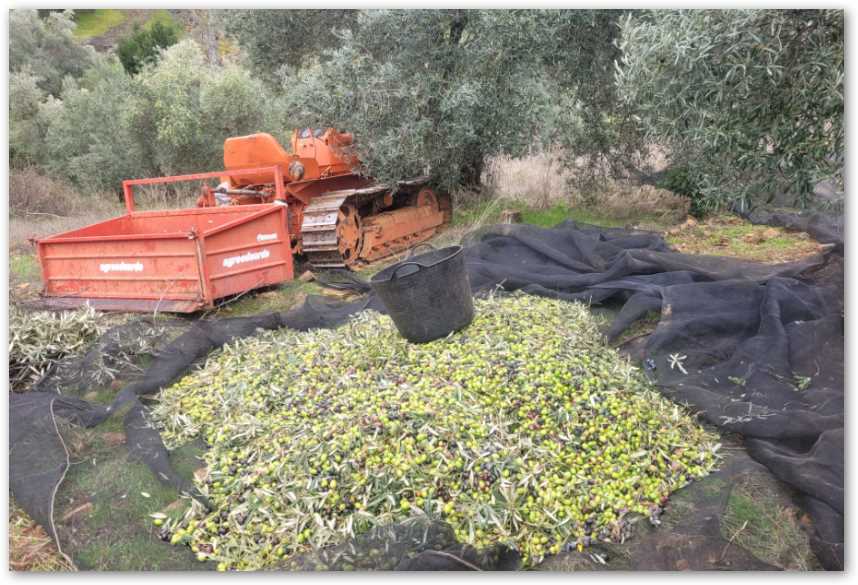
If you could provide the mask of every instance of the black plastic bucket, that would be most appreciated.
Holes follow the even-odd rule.
[[[412,343],[423,343],[443,337],[468,325],[473,319],[474,311],[470,286],[464,262],[462,246],[452,246],[411,257],[382,270],[372,277],[370,284],[382,301],[401,334]]]

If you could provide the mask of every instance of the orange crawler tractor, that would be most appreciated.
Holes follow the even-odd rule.
[[[36,240],[44,285],[43,295],[46,305],[64,309],[87,303],[103,310],[189,312],[214,307],[216,300],[294,278],[293,255],[302,254],[313,268],[352,268],[403,251],[432,236],[451,220],[450,198],[429,190],[425,176],[391,185],[381,184],[360,174],[351,135],[333,130],[305,130],[293,132],[290,154],[271,135],[262,133],[226,139],[224,147],[225,170],[200,174],[125,180],[123,185],[127,214],[109,220]],[[216,187],[204,184],[196,208],[136,211],[133,187],[210,180],[219,181]]]
[[[286,203],[293,254],[303,254],[314,268],[349,267],[377,260],[406,249],[432,236],[451,219],[450,195],[438,195],[426,186],[428,178],[422,177],[389,185],[380,184],[356,172],[359,161],[353,152],[353,135],[328,129],[294,131],[291,142],[292,152],[287,152],[270,134],[262,133],[226,139],[224,146],[224,162],[226,170],[279,166],[283,177],[283,198],[279,200],[270,174],[255,174],[230,177],[214,189],[205,187],[197,206],[235,205],[265,203]]]

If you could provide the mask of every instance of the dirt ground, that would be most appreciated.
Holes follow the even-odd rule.
[[[679,252],[695,254],[727,256],[771,264],[792,261],[821,252],[823,247],[805,232],[791,233],[781,228],[762,225],[754,225],[734,215],[723,214],[713,216],[701,221],[691,218],[678,226],[666,230],[665,234],[666,242]]]

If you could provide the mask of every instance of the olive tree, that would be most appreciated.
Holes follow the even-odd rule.
[[[518,42],[525,42],[538,60],[533,76],[549,79],[555,91],[551,104],[564,104],[554,117],[554,142],[563,145],[568,164],[576,166],[575,177],[581,186],[591,187],[606,176],[621,177],[638,175],[646,164],[648,145],[634,120],[634,110],[619,97],[614,79],[615,64],[622,54],[617,42],[623,17],[637,12],[620,10],[555,10],[535,11],[511,11],[508,17],[520,22],[530,22],[527,34],[520,36]]]
[[[11,73],[9,80],[9,135],[10,163],[15,166],[24,166],[38,163],[44,150],[44,136],[45,130],[39,115],[41,107],[47,96],[45,92],[38,86],[39,78],[32,74],[28,69]]]
[[[221,67],[207,63],[200,47],[193,40],[185,40],[164,51],[158,60],[144,66],[140,73],[131,77],[116,58],[100,60],[77,81],[67,77],[58,100],[46,99],[33,107],[39,95],[30,78],[15,78],[16,93],[28,109],[36,108],[39,127],[13,125],[15,131],[32,133],[45,127],[43,165],[51,174],[69,179],[78,186],[94,191],[118,191],[122,180],[127,178],[190,173],[221,169],[223,165],[223,143],[226,137],[267,130],[283,138],[289,125],[280,99],[264,99],[266,90],[252,74],[236,65]]]
[[[79,43],[73,36],[74,24],[72,11],[47,11],[40,16],[41,11],[17,9],[9,11],[9,122],[10,164],[17,166],[39,164],[45,156],[46,121],[41,112],[43,103],[60,94],[64,77],[79,78],[85,70],[96,62],[97,56],[93,49]]]
[[[326,50],[338,47],[340,43],[338,30],[353,29],[356,24],[358,11],[333,9],[254,9],[215,11],[217,20],[221,22],[228,33],[236,37],[255,71],[268,81],[275,81],[284,67],[299,69],[319,59]]]
[[[613,42],[618,32],[619,11],[583,10],[372,10],[359,13],[356,25],[341,34],[340,46],[322,55],[323,62],[286,75],[282,86],[297,117],[304,125],[336,125],[355,131],[367,172],[388,179],[429,172],[440,186],[479,186],[485,156],[501,153],[517,156],[527,148],[548,142],[564,144],[572,160],[586,156],[599,163],[620,161],[629,144],[634,151],[640,144],[621,133],[637,135],[614,92],[613,63],[619,52]]]
[[[285,78],[283,86],[290,109],[303,126],[333,125],[355,132],[359,141],[359,151],[368,173],[386,181],[428,173],[442,187],[479,185],[484,156],[499,152],[519,153],[532,142],[533,122],[540,100],[546,100],[545,87],[532,83],[534,58],[526,44],[527,27],[502,12],[457,10],[361,11],[355,31],[344,31],[341,47],[327,53],[323,64],[307,67]]]
[[[83,73],[95,60],[95,50],[80,43],[73,36],[75,25],[73,18],[73,11],[51,11],[45,18],[41,18],[37,10],[14,9],[9,11],[9,69],[12,73],[26,69],[37,78],[39,87],[50,94],[58,95],[62,86],[62,81],[65,76],[80,77]]]
[[[80,187],[94,192],[118,191],[122,179],[145,176],[153,171],[153,166],[139,138],[139,131],[132,114],[138,106],[139,97],[134,82],[117,60],[103,60],[86,72],[79,83],[67,77],[60,95],[60,100],[46,103],[43,108],[47,126],[45,166],[51,175],[67,178]]]
[[[798,203],[806,204],[815,184],[822,179],[842,179],[844,139],[844,91],[843,12],[839,10],[662,10],[622,21],[616,81],[626,103],[635,109],[649,138],[670,148],[674,161],[687,165],[710,207],[735,202],[744,204],[770,199],[786,190],[794,195]]]
[[[223,141],[230,136],[266,130],[279,133],[277,108],[281,102],[269,96],[261,82],[249,72],[236,65],[221,67],[208,63],[200,46],[192,40],[185,40],[164,51],[159,61],[144,68],[138,76],[140,95],[134,114],[140,136],[160,172],[166,174],[197,172],[221,168],[223,163]]]

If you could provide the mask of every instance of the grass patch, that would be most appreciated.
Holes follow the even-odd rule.
[[[94,9],[92,10],[77,10],[75,13],[76,26],[74,32],[74,36],[79,39],[83,40],[102,35],[123,23],[127,17],[124,11],[113,9]]]
[[[774,263],[794,261],[822,251],[821,245],[804,232],[789,232],[783,228],[752,224],[736,216],[724,214],[711,217],[702,222],[691,220],[674,228],[669,217],[656,214],[639,215],[632,220],[614,215],[609,211],[559,203],[547,208],[536,208],[519,201],[503,199],[466,199],[454,206],[452,229],[461,232],[499,223],[504,210],[520,211],[523,223],[549,228],[567,220],[609,228],[626,227],[664,232],[666,242],[677,251],[689,254],[724,256],[766,263]]]
[[[461,201],[456,201],[453,205],[453,213],[451,223],[451,227],[465,227],[480,224],[478,225],[496,223],[500,218],[500,214],[503,208],[499,199],[486,199],[482,200],[474,198]]]
[[[820,245],[807,234],[803,232],[789,232],[782,228],[763,225],[754,225],[736,216],[730,215],[716,215],[703,222],[689,222],[667,232],[666,242],[679,252],[694,254],[726,256],[767,263],[789,262],[820,252]]]
[[[86,570],[172,570],[194,568],[205,569],[206,565],[196,562],[190,550],[184,547],[173,547],[159,539],[159,529],[152,523],[149,513],[163,512],[178,516],[184,513],[187,503],[173,488],[160,483],[146,465],[130,460],[124,447],[111,446],[97,438],[89,442],[90,448],[70,469],[58,499],[59,517],[84,503],[91,503],[91,508],[60,524],[59,528],[79,568]],[[176,457],[181,462],[187,456]]]
[[[148,18],[143,26],[144,29],[150,30],[157,22],[164,26],[177,29],[180,39],[185,29],[175,20],[168,10],[164,9],[154,10],[152,15]]]
[[[79,556],[81,566],[98,570],[102,568],[113,571],[134,570],[160,570],[161,568],[158,563],[159,556],[163,556],[164,543],[145,538],[136,538],[129,540],[116,540],[109,543],[94,542],[80,551]]]
[[[710,476],[700,483],[701,489],[706,496],[713,497],[717,497],[726,489],[728,489],[729,485],[725,480],[717,476]]]
[[[9,260],[10,280],[20,282],[39,282],[41,278],[41,267],[35,254],[11,254]]]
[[[88,402],[96,402],[99,404],[110,404],[116,397],[119,385],[117,383],[117,388],[112,388],[108,387],[104,388],[96,388],[88,392],[81,397]],[[101,424],[107,424],[112,418],[106,421]]]
[[[525,208],[521,209],[523,222],[543,227],[552,227],[565,220],[571,219],[588,223],[593,223],[594,215],[586,210],[572,208],[559,204],[546,209],[541,209]],[[596,218],[596,222],[600,219],[604,222],[602,225],[608,225],[614,221],[607,218]]]
[[[512,210],[521,212],[522,222],[546,228],[554,227],[562,221],[569,220],[605,227],[623,227],[631,223],[629,219],[617,217],[609,213],[591,208],[558,203],[546,208],[537,208],[520,201],[505,199],[460,201],[454,206],[452,226],[457,227],[490,225],[499,223],[503,210]],[[643,215],[635,219],[634,224],[647,224],[651,229],[668,226],[659,215]]]
[[[205,466],[205,462],[202,458],[206,450],[204,443],[201,441],[192,441],[176,448],[170,452],[170,460],[174,470],[183,477],[189,478],[193,478],[195,471]]]
[[[157,481],[149,468],[143,464],[133,462],[124,457],[117,457],[99,462],[94,473],[82,473],[76,482],[78,490],[84,495],[93,499],[109,494],[118,494],[123,501],[124,508],[137,514],[137,518],[144,517],[165,507],[176,499],[176,491]],[[96,506],[93,516],[112,517],[115,511],[109,506]]]
[[[721,519],[721,533],[724,538],[744,548],[760,560],[787,570],[811,570],[819,568],[818,562],[810,549],[807,535],[802,528],[797,517],[799,512],[780,492],[775,479],[763,474],[751,474],[736,484],[729,498],[726,509]]]

